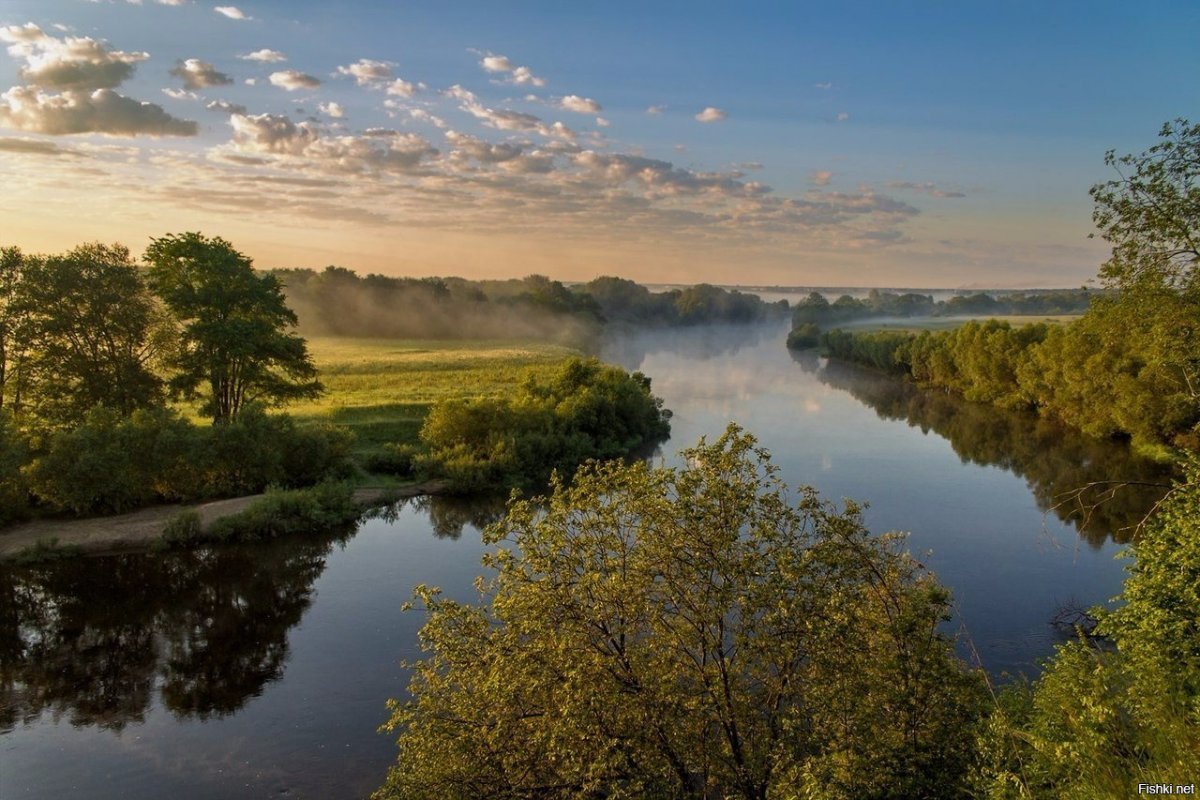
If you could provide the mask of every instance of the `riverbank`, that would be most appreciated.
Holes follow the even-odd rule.
[[[41,519],[17,525],[0,532],[0,562],[18,560],[35,552],[94,555],[150,549],[163,541],[163,533],[169,522],[183,512],[194,511],[199,517],[202,528],[206,529],[219,521],[244,512],[266,495],[258,494],[188,505],[180,504],[159,505],[120,515],[80,519]],[[444,481],[433,480],[394,488],[359,488],[353,492],[353,501],[363,512],[404,499],[442,493],[445,489]]]

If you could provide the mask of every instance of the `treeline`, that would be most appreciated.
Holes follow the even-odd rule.
[[[756,296],[705,284],[656,293],[628,279],[607,276],[573,287],[537,274],[522,279],[473,281],[460,278],[401,278],[371,274],[363,276],[345,268],[330,266],[319,272],[306,269],[277,270],[270,273],[284,285],[288,303],[297,313],[300,331],[309,335],[370,337],[469,339],[494,338],[538,338],[570,343],[584,341],[606,324],[661,326],[752,322],[787,314],[786,301],[769,305]]]
[[[859,320],[878,318],[948,317],[1002,315],[1041,315],[1080,314],[1087,310],[1095,297],[1105,293],[1086,289],[1074,290],[1037,290],[992,295],[981,292],[954,296],[944,301],[936,301],[932,296],[913,293],[900,294],[872,289],[867,297],[860,299],[844,294],[831,302],[822,294],[813,292],[794,306],[792,319],[795,326],[810,323],[823,327]]]
[[[970,400],[1039,411],[1093,436],[1130,438],[1138,445],[1168,445],[1200,450],[1200,403],[1185,365],[1173,365],[1158,356],[1154,333],[1113,306],[1104,304],[1070,325],[1013,325],[1000,321],[969,322],[949,332],[860,332],[836,330],[822,334],[821,343],[829,355],[910,377],[921,385],[949,390]]]

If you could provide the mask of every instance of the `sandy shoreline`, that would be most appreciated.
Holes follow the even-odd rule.
[[[191,509],[199,513],[202,525],[206,528],[217,520],[243,511],[264,495],[258,494],[189,505],[179,504],[159,505],[120,515],[80,519],[43,519],[17,525],[0,532],[0,562],[12,559],[39,545],[75,549],[91,555],[114,552],[147,549],[158,541],[167,522],[182,510]],[[393,489],[368,488],[355,490],[353,500],[365,510],[389,501],[440,493],[444,488],[440,482],[431,481]]]

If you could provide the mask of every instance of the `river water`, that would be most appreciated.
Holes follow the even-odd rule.
[[[0,798],[21,798],[362,798],[380,783],[396,751],[390,738],[375,731],[387,719],[386,698],[402,695],[407,677],[399,662],[416,656],[420,613],[400,610],[416,583],[439,585],[451,596],[469,600],[481,550],[479,527],[499,513],[495,503],[423,500],[339,533],[261,545],[71,560],[37,567],[0,569]],[[1033,673],[1061,635],[1050,622],[1058,607],[1101,603],[1119,592],[1124,566],[1114,558],[1155,497],[1125,489],[1095,509],[1092,495],[1072,501],[1068,492],[1096,481],[1160,478],[1158,471],[1116,445],[1084,439],[1043,421],[921,392],[880,375],[785,350],[783,325],[631,335],[605,345],[604,358],[651,375],[654,389],[674,412],[672,438],[655,458],[675,464],[674,450],[719,434],[734,419],[770,449],[787,482],[813,484],[828,498],[868,501],[866,518],[873,531],[909,530],[911,548],[954,591],[965,657],[979,659],[994,674]]]

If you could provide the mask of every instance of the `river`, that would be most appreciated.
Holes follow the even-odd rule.
[[[424,499],[343,532],[271,544],[69,560],[35,567],[0,569],[0,798],[171,798],[362,798],[380,783],[396,751],[390,738],[375,731],[387,718],[386,699],[403,694],[406,678],[400,660],[416,657],[420,614],[400,610],[416,583],[439,585],[451,596],[469,600],[482,546],[478,528],[499,513],[495,504]],[[674,412],[672,438],[654,458],[675,464],[674,450],[720,433],[734,419],[770,449],[787,482],[813,484],[828,498],[868,501],[867,522],[874,531],[909,530],[911,548],[954,592],[958,614],[950,626],[993,674],[1033,673],[1061,635],[1049,622],[1062,605],[1101,603],[1119,592],[1124,567],[1115,557],[1155,497],[1124,488],[1104,505],[1071,501],[1066,492],[1094,481],[1162,477],[1118,445],[1085,439],[1044,421],[925,393],[882,376],[784,349],[784,325],[635,334],[604,345],[603,357],[652,376],[654,389]]]

